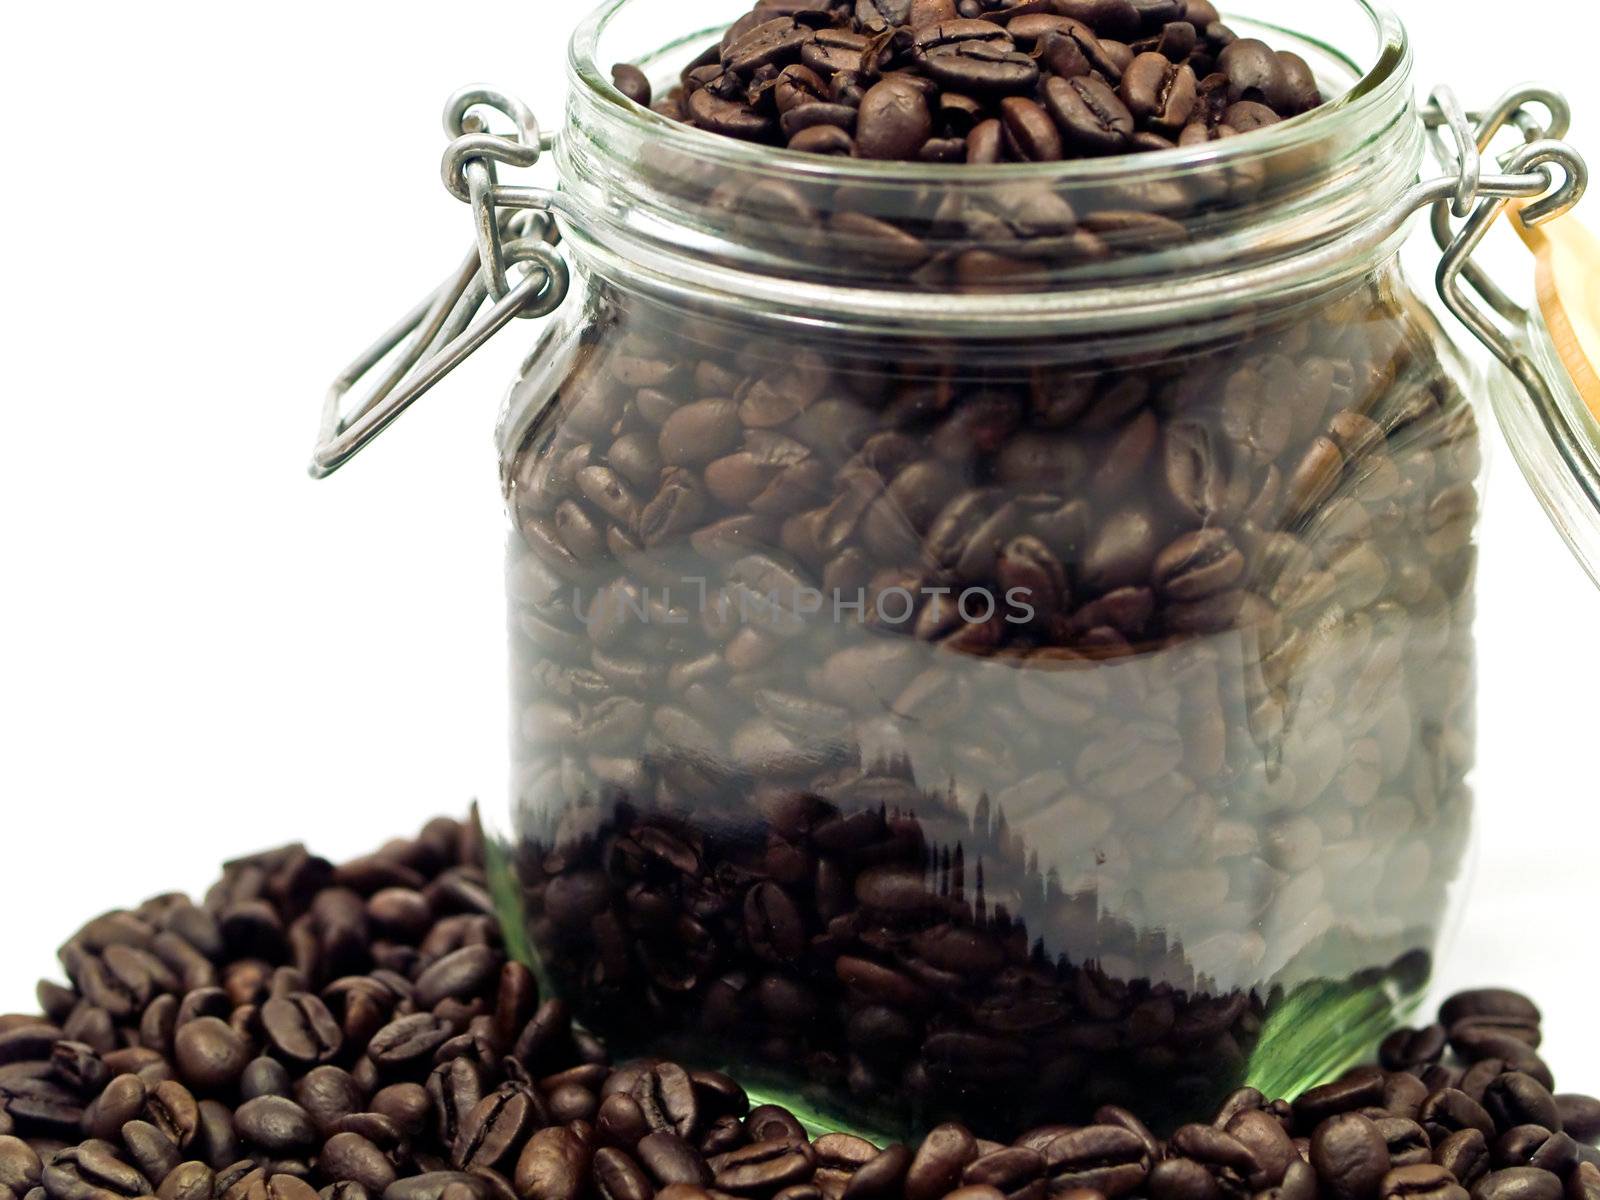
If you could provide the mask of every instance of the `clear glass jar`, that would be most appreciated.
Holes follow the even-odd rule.
[[[808,1120],[891,1137],[951,1116],[992,1134],[1123,1102],[1176,1123],[1243,1083],[1290,1096],[1367,1051],[1421,999],[1457,899],[1473,809],[1475,537],[1482,466],[1474,391],[1446,334],[1400,270],[1410,214],[1432,202],[1466,216],[1475,197],[1542,196],[1559,153],[1535,135],[1502,174],[1486,175],[1453,101],[1418,110],[1405,31],[1368,0],[1322,4],[1292,32],[1228,11],[1229,25],[1306,58],[1331,101],[1313,112],[1242,137],[1140,156],[1048,164],[955,167],[817,158],[720,139],[640,109],[608,83],[608,65],[627,60],[665,81],[721,38],[748,0],[715,0],[702,32],[660,45],[682,11],[672,0],[612,0],[574,35],[557,192],[500,187],[488,163],[536,159],[532,115],[479,88],[452,100],[446,178],[477,213],[480,254],[335,385],[315,472],[327,474],[492,332],[560,303],[555,253],[531,237],[503,249],[544,274],[495,287],[505,207],[554,214],[572,291],[533,344],[497,427],[508,536],[513,772],[490,863],[509,943],[613,1050],[724,1070]],[[1451,288],[1501,199],[1477,208],[1440,274],[1448,304],[1491,341]],[[1454,129],[1461,177],[1420,183],[1427,127]],[[520,146],[466,127],[463,114],[488,96],[518,120]],[[415,332],[374,397],[339,419],[342,392]],[[1515,115],[1511,101],[1480,123],[1481,141]],[[469,329],[486,292],[499,302]]]
[[[665,0],[607,7],[574,38],[572,96],[558,155],[574,294],[510,397],[502,423],[515,716],[514,857],[528,940],[547,981],[615,1050],[731,1069],[790,1106],[882,1131],[956,1115],[990,1132],[1112,1101],[1197,1110],[1245,1080],[1288,1094],[1367,1048],[1421,995],[1461,868],[1472,804],[1474,532],[1480,459],[1476,420],[1447,340],[1396,265],[1402,229],[1345,250],[1417,180],[1424,145],[1399,24],[1362,3],[1301,35],[1264,34],[1304,55],[1340,98],[1304,119],[1195,151],[1069,165],[956,169],[811,159],[714,140],[623,102],[599,66],[629,59],[667,78],[716,34],[651,54],[631,39]]]

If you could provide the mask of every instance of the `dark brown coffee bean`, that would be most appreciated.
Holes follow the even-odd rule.
[[[1444,1026],[1435,1024],[1419,1030],[1401,1029],[1388,1036],[1380,1046],[1380,1058],[1386,1070],[1403,1071],[1426,1066],[1439,1061],[1445,1051],[1447,1038]]]
[[[267,1000],[261,1009],[262,1026],[272,1046],[280,1055],[294,1062],[305,1063],[327,1062],[337,1055],[343,1044],[342,1031],[321,999],[311,994],[302,992]]]
[[[181,1164],[166,1175],[159,1185],[156,1193],[160,1200],[213,1200],[215,1177],[213,1169],[203,1162],[190,1161]]]
[[[1506,1169],[1490,1173],[1476,1183],[1471,1190],[1472,1200],[1560,1200],[1563,1194],[1563,1185],[1559,1177],[1547,1171],[1527,1167]]]
[[[921,90],[899,79],[891,78],[877,83],[867,91],[860,102],[855,135],[857,151],[861,157],[872,159],[913,159],[932,132],[932,120],[925,97]]]
[[[643,107],[649,107],[652,99],[652,89],[648,78],[641,70],[629,64],[618,64],[612,68],[611,75],[613,84],[627,99]]]
[[[1469,1189],[1488,1172],[1490,1165],[1490,1153],[1485,1135],[1480,1129],[1470,1128],[1451,1133],[1441,1141],[1436,1142],[1433,1154],[1433,1161],[1451,1172],[1458,1182]]]
[[[1104,82],[1091,77],[1065,79],[1054,75],[1043,84],[1045,106],[1061,132],[1065,144],[1082,153],[1111,153],[1121,149],[1133,134],[1134,118],[1120,99]]]
[[[249,1042],[225,1022],[215,1017],[206,1016],[196,1018],[178,1026],[174,1036],[175,1064],[182,1078],[195,1088],[207,1092],[224,1092],[236,1086],[250,1058]]]
[[[1339,1200],[1369,1200],[1379,1194],[1380,1185],[1390,1169],[1388,1147],[1377,1127],[1368,1118],[1357,1113],[1345,1113],[1323,1121],[1312,1134],[1310,1160],[1324,1189]]]
[[[1569,1093],[1554,1096],[1554,1100],[1562,1122],[1561,1128],[1579,1142],[1592,1144],[1600,1139],[1600,1100],[1587,1095]]]
[[[717,1156],[710,1161],[715,1189],[737,1195],[747,1195],[774,1192],[808,1179],[815,1169],[814,1157],[802,1139],[800,1143],[777,1139],[758,1141],[752,1145]]]
[[[1070,1189],[1087,1189],[1099,1192],[1111,1200],[1137,1190],[1145,1181],[1151,1165],[1142,1139],[1132,1131],[1113,1125],[1097,1125],[1061,1134],[1042,1148],[1052,1192]]]
[[[1548,1089],[1530,1076],[1518,1071],[1507,1071],[1490,1082],[1485,1090],[1483,1104],[1498,1128],[1504,1130],[1520,1125],[1537,1125],[1558,1133],[1562,1127],[1561,1117],[1554,1099]]]
[[[512,1161],[524,1142],[544,1120],[543,1105],[534,1091],[519,1084],[508,1084],[487,1095],[474,1107],[461,1124],[452,1151],[452,1162],[458,1169],[493,1168]]]
[[[314,1146],[318,1140],[316,1127],[306,1110],[291,1100],[274,1096],[265,1096],[246,1102],[236,1111],[234,1123],[238,1134],[246,1141],[263,1151],[277,1155],[287,1156]]]
[[[705,1160],[697,1150],[678,1135],[662,1131],[656,1131],[641,1139],[634,1151],[638,1160],[660,1188],[678,1184],[704,1188],[711,1183],[712,1174]]]
[[[1467,1193],[1456,1181],[1449,1171],[1432,1164],[1420,1164],[1399,1167],[1390,1171],[1381,1184],[1379,1193],[1383,1198],[1425,1197],[1429,1200],[1460,1200]]]
[[[368,1047],[368,1054],[381,1070],[404,1070],[424,1061],[453,1034],[449,1023],[430,1013],[417,1013],[396,1019],[373,1034]]]
[[[1120,87],[1120,97],[1136,121],[1146,123],[1161,131],[1176,134],[1187,124],[1196,106],[1197,82],[1193,70],[1186,64],[1177,65],[1163,53],[1147,52],[1137,56],[1123,74]]]
[[[1056,161],[1063,157],[1062,141],[1050,117],[1040,105],[1027,97],[1009,96],[1000,102],[1001,121],[1007,143],[1016,159],[1033,162]]]

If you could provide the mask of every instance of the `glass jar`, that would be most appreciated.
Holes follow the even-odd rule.
[[[1405,32],[1367,0],[1321,5],[1293,33],[1229,14],[1230,25],[1303,55],[1333,100],[1312,113],[1234,140],[1125,159],[963,168],[822,159],[749,146],[671,123],[621,97],[601,67],[628,60],[664,81],[718,40],[745,0],[713,3],[706,31],[659,47],[670,0],[614,0],[575,34],[557,191],[500,186],[482,133],[460,122],[479,90],[452,105],[457,193],[475,203],[485,271],[412,315],[420,334],[471,349],[464,322],[485,292],[501,298],[479,333],[559,301],[549,228],[526,223],[529,210],[555,214],[572,290],[533,346],[497,430],[508,537],[514,765],[496,885],[511,942],[614,1052],[722,1069],[805,1118],[891,1136],[951,1116],[991,1135],[1121,1102],[1181,1120],[1244,1082],[1289,1096],[1364,1053],[1419,1001],[1455,904],[1471,822],[1474,745],[1473,590],[1481,456],[1471,377],[1397,261],[1416,208],[1542,194],[1551,181],[1532,159],[1493,177],[1469,162],[1472,134],[1446,96],[1426,120],[1414,100]],[[1420,184],[1429,125],[1457,130],[1458,175]],[[501,259],[540,265],[518,284],[493,278]],[[515,109],[523,147],[540,144],[536,124]]]

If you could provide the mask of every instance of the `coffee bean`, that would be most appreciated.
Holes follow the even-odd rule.
[[[1561,1120],[1561,1129],[1580,1142],[1592,1144],[1600,1140],[1600,1101],[1590,1096],[1578,1094],[1564,1094],[1553,1097]]]
[[[1155,1164],[1148,1179],[1147,1190],[1152,1200],[1216,1200],[1221,1194],[1213,1175],[1200,1163],[1184,1158],[1170,1158]]]
[[[1053,76],[1044,83],[1044,104],[1060,130],[1065,144],[1083,153],[1109,153],[1121,149],[1133,134],[1134,118],[1120,99],[1105,83],[1092,77],[1085,76],[1068,79]]]
[[[1451,1172],[1458,1182],[1469,1188],[1488,1172],[1490,1164],[1490,1154],[1485,1134],[1477,1128],[1459,1130],[1436,1142],[1432,1161]]]
[[[712,1174],[704,1158],[684,1139],[673,1133],[658,1131],[650,1134],[640,1140],[635,1150],[638,1160],[660,1188],[676,1184],[695,1187],[705,1187],[711,1183]]]
[[[767,1140],[710,1159],[714,1188],[737,1195],[746,1195],[772,1192],[801,1182],[810,1177],[814,1170],[814,1158],[808,1147],[801,1149],[788,1140]]]
[[[317,1130],[308,1112],[290,1099],[274,1096],[265,1096],[243,1103],[235,1114],[235,1126],[240,1136],[256,1147],[271,1154],[286,1155],[314,1146],[317,1140]]]
[[[449,1023],[430,1013],[417,1013],[396,1019],[373,1034],[368,1047],[368,1054],[380,1069],[396,1070],[408,1068],[427,1058],[453,1034]]]
[[[913,157],[932,132],[932,122],[925,97],[920,90],[898,79],[890,78],[876,84],[860,99],[855,138],[858,155],[871,159],[903,159]]]
[[[904,1185],[906,1200],[932,1200],[954,1189],[968,1166],[978,1157],[978,1146],[970,1132],[957,1125],[943,1125],[931,1131],[920,1145],[908,1169]]]
[[[1187,64],[1177,65],[1163,53],[1147,52],[1137,56],[1121,78],[1120,96],[1135,120],[1148,123],[1157,129],[1176,134],[1185,126],[1195,108],[1198,84],[1193,71]]]
[[[184,1080],[203,1091],[218,1092],[228,1090],[236,1085],[250,1059],[249,1045],[245,1038],[220,1019],[210,1016],[197,1018],[179,1026],[174,1037],[174,1052],[177,1068]]]
[[[371,1140],[352,1132],[341,1132],[330,1137],[323,1147],[318,1159],[319,1169],[335,1181],[346,1181],[358,1183],[372,1195],[382,1194],[397,1178],[396,1170],[386,1155]]]
[[[1311,1138],[1311,1163],[1324,1188],[1339,1200],[1367,1200],[1379,1194],[1380,1185],[1390,1170],[1388,1148],[1381,1133],[1371,1120],[1357,1113],[1346,1113],[1326,1119],[1317,1127]]]
[[[1378,1193],[1384,1197],[1427,1197],[1431,1200],[1460,1200],[1466,1192],[1448,1171],[1431,1163],[1397,1167],[1385,1176]]]
[[[1119,1126],[1099,1125],[1063,1133],[1042,1148],[1052,1192],[1074,1189],[1088,1189],[1099,1192],[1110,1200],[1136,1191],[1144,1182],[1150,1170],[1150,1161],[1142,1139],[1136,1134]]]
[[[1446,1031],[1443,1025],[1435,1024],[1419,1030],[1407,1029],[1397,1030],[1386,1038],[1380,1048],[1380,1058],[1386,1070],[1403,1071],[1425,1066],[1439,1061],[1446,1048]]]
[[[460,1126],[452,1152],[452,1162],[458,1169],[493,1168],[513,1158],[523,1143],[544,1120],[543,1104],[533,1090],[517,1084],[507,1084],[485,1097],[475,1105]]]
[[[212,1200],[215,1178],[212,1168],[201,1162],[190,1161],[181,1164],[166,1175],[158,1187],[156,1193],[160,1200]]]
[[[1558,1133],[1562,1127],[1561,1117],[1554,1099],[1546,1088],[1530,1076],[1518,1071],[1507,1071],[1491,1081],[1485,1091],[1483,1104],[1498,1128],[1503,1130],[1520,1125],[1538,1125]]]
[[[261,1008],[261,1024],[274,1049],[290,1060],[302,1063],[322,1063],[336,1057],[343,1044],[342,1031],[321,999],[314,995],[304,992],[270,999]]]
[[[1001,120],[1007,143],[1015,157],[1024,161],[1056,161],[1063,157],[1063,148],[1060,136],[1046,111],[1033,100],[1017,96],[1008,96],[1000,102]]]
[[[1559,1177],[1549,1172],[1533,1168],[1511,1168],[1490,1173],[1478,1181],[1471,1190],[1472,1200],[1559,1200],[1563,1193],[1563,1186]]]

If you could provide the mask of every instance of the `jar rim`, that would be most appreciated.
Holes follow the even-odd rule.
[[[627,98],[612,82],[597,53],[606,29],[642,0],[606,0],[579,22],[568,44],[569,79],[639,133],[678,144],[675,148],[733,167],[781,168],[816,180],[840,184],[860,183],[922,185],[1030,183],[1129,183],[1146,174],[1202,169],[1215,170],[1290,151],[1323,137],[1333,120],[1352,119],[1384,104],[1397,81],[1404,83],[1411,49],[1405,24],[1380,0],[1349,0],[1369,19],[1379,48],[1373,63],[1365,69],[1344,50],[1276,22],[1251,19],[1256,27],[1311,43],[1357,72],[1360,78],[1341,95],[1309,111],[1241,137],[1157,151],[1040,163],[953,164],[837,158],[746,142],[707,131],[660,114]],[[713,36],[722,26],[709,26],[683,35],[657,52],[662,53]]]

